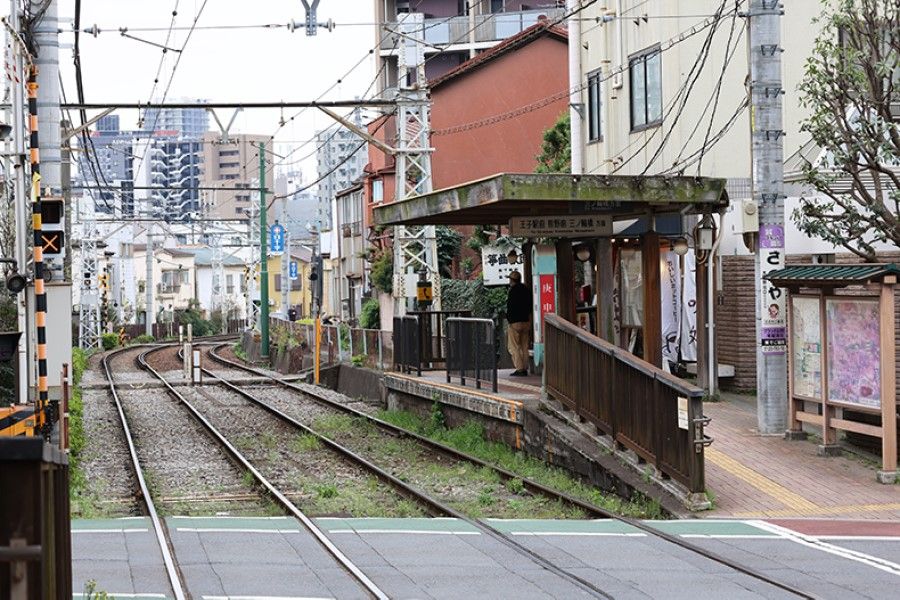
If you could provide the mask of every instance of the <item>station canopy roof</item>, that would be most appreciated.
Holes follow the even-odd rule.
[[[490,225],[507,224],[512,217],[553,216],[580,214],[604,214],[616,219],[634,218],[650,214],[715,212],[728,205],[724,179],[676,176],[628,176],[503,173],[383,205],[374,209],[375,225]]]

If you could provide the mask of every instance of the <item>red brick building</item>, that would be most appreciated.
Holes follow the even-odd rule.
[[[431,111],[433,187],[439,189],[502,172],[534,172],[543,134],[568,108],[567,31],[544,21],[523,31],[429,82],[429,88],[433,102]],[[365,179],[366,226],[371,226],[372,205],[395,200],[394,159],[371,145]],[[396,127],[393,117],[375,120],[369,126],[370,133],[392,145],[396,143]]]

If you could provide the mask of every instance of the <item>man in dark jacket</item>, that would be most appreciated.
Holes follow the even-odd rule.
[[[516,370],[510,376],[528,376],[528,350],[531,325],[532,303],[531,290],[521,282],[521,274],[517,271],[512,271],[509,276],[510,286],[508,294],[506,311],[508,326],[507,346]]]

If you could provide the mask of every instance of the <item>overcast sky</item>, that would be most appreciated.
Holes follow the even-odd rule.
[[[302,29],[197,29],[193,33],[174,76],[167,100],[204,98],[214,101],[306,101],[316,99],[364,56],[366,60],[324,97],[331,100],[361,97],[375,76],[373,57],[367,53],[377,42],[372,0],[321,0],[317,13],[320,23],[331,19],[338,25],[332,33],[320,28],[316,37],[307,37]],[[162,31],[129,31],[131,35],[162,44],[177,3],[176,27],[190,27],[203,0],[82,0],[81,30],[96,24],[102,31],[97,37],[82,33],[80,45],[86,102],[148,102],[162,52],[159,48],[120,36],[119,28],[160,27]],[[301,0],[208,0],[197,26],[284,24],[305,19]],[[296,146],[332,122],[325,114],[309,108],[277,133],[277,150],[284,155],[283,142]],[[277,110],[246,110],[237,117],[232,131],[270,135],[277,131],[282,112]],[[61,36],[60,64],[67,98],[75,102],[76,93],[71,45],[75,37],[69,32]],[[71,32],[75,0],[59,0],[61,28]],[[155,95],[160,101],[178,54],[169,51]],[[180,49],[188,33],[187,29],[173,31],[168,46]],[[120,117],[123,130],[136,127],[136,114],[123,112]],[[303,162],[306,179],[315,178],[313,157]],[[299,157],[314,151],[315,145],[307,145],[292,156]],[[220,119],[227,124],[231,111],[220,111]],[[286,121],[299,110],[284,110]]]

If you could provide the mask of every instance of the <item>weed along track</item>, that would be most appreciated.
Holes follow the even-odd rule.
[[[254,466],[289,497],[306,513],[312,516],[335,515],[357,517],[400,517],[423,516],[424,512],[416,503],[400,495],[372,474],[325,446],[312,434],[301,432],[260,407],[248,404],[246,400],[230,390],[200,386],[179,390]]]

